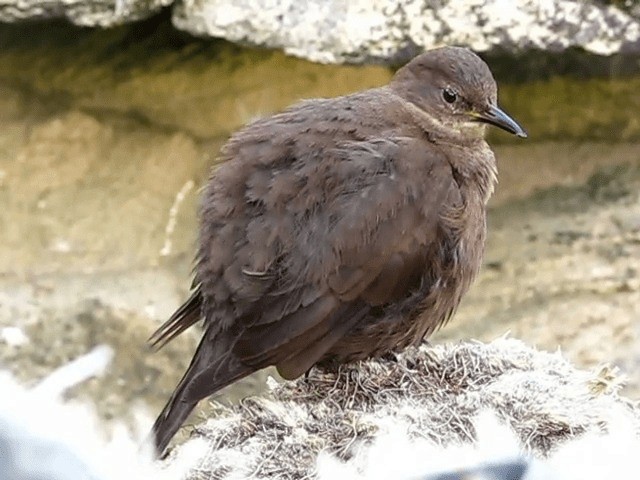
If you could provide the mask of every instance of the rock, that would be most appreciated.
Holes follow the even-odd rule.
[[[424,49],[445,44],[465,45],[477,51],[542,49],[556,52],[575,47],[600,55],[640,52],[640,6],[617,1],[622,7],[604,4],[595,0],[551,0],[544,2],[536,0],[354,0],[347,2],[342,0],[151,0],[0,0],[0,22],[15,22],[23,20],[64,18],[77,25],[107,27],[146,18],[156,13],[164,6],[171,6],[174,26],[198,36],[222,37],[236,43],[281,49],[289,54],[323,63],[363,63],[372,62],[397,63],[405,61]]]
[[[547,2],[532,0],[467,0],[463,1],[445,0],[357,0],[346,2],[341,0],[273,1],[269,0],[185,0],[176,4],[173,13],[174,25],[195,35],[222,37],[234,42],[282,49],[289,54],[324,63],[385,61],[390,62],[405,61],[423,49],[445,44],[464,45],[481,52],[498,48],[512,50],[537,49],[560,51],[573,47],[579,47],[596,54],[607,55],[617,52],[640,52],[640,22],[633,9],[625,11],[593,1],[552,0]]]
[[[61,0],[53,1],[31,0],[0,0],[0,22],[14,22],[24,20],[31,20],[64,18],[77,25],[91,27],[109,27],[146,18],[156,13],[164,6],[171,4],[174,0]]]

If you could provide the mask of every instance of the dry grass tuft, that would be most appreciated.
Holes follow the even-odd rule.
[[[274,387],[268,398],[250,398],[233,408],[220,407],[218,416],[195,429],[193,436],[208,443],[209,450],[188,478],[197,479],[262,478],[300,479],[314,477],[318,455],[328,453],[346,462],[371,445],[376,437],[386,434],[399,424],[405,424],[409,439],[424,440],[443,447],[472,442],[477,438],[473,420],[481,411],[491,410],[515,432],[524,451],[539,457],[546,457],[564,443],[586,432],[606,433],[608,428],[621,418],[636,432],[640,432],[640,412],[632,403],[617,395],[623,381],[607,369],[588,372],[577,370],[558,353],[553,354],[537,351],[516,340],[503,338],[488,344],[476,342],[419,347],[392,358],[367,361],[341,367],[337,373],[313,369],[307,378]]]

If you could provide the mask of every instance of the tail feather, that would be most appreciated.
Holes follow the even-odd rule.
[[[215,343],[215,352],[211,334],[208,330],[203,337],[188,368],[168,402],[154,423],[152,430],[156,452],[160,457],[172,438],[187,418],[199,401],[209,396],[228,385],[254,372],[257,368],[244,365],[232,352],[234,341],[228,338],[219,338],[225,334],[216,336]]]
[[[158,350],[201,319],[202,297],[199,284],[188,300],[164,323],[154,332],[148,340],[154,350]]]
[[[160,458],[167,447],[170,441],[198,403],[194,402],[187,403],[179,401],[177,396],[175,401],[167,403],[155,422],[152,428],[153,443],[154,443],[157,456]]]

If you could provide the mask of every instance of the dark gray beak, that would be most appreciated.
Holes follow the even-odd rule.
[[[475,112],[471,114],[476,122],[477,121],[490,124],[498,127],[521,138],[527,138],[527,134],[525,131],[517,122],[498,107],[492,105],[482,112]]]

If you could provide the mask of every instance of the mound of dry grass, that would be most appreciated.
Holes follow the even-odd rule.
[[[577,370],[558,353],[539,352],[516,340],[503,338],[488,344],[476,342],[419,347],[392,358],[367,361],[341,367],[338,372],[326,372],[315,369],[305,378],[275,386],[267,397],[246,399],[240,405],[230,408],[219,407],[219,415],[193,430],[193,438],[208,444],[208,452],[190,474],[189,479],[269,478],[298,479],[313,477],[316,473],[318,456],[328,454],[342,461],[353,461],[378,439],[402,424],[408,439],[443,447],[471,443],[477,438],[473,421],[481,411],[491,410],[514,431],[522,452],[545,458],[561,445],[585,433],[604,433],[622,422],[637,436],[640,432],[640,410],[616,393],[622,383],[613,370],[606,367],[590,372]]]

